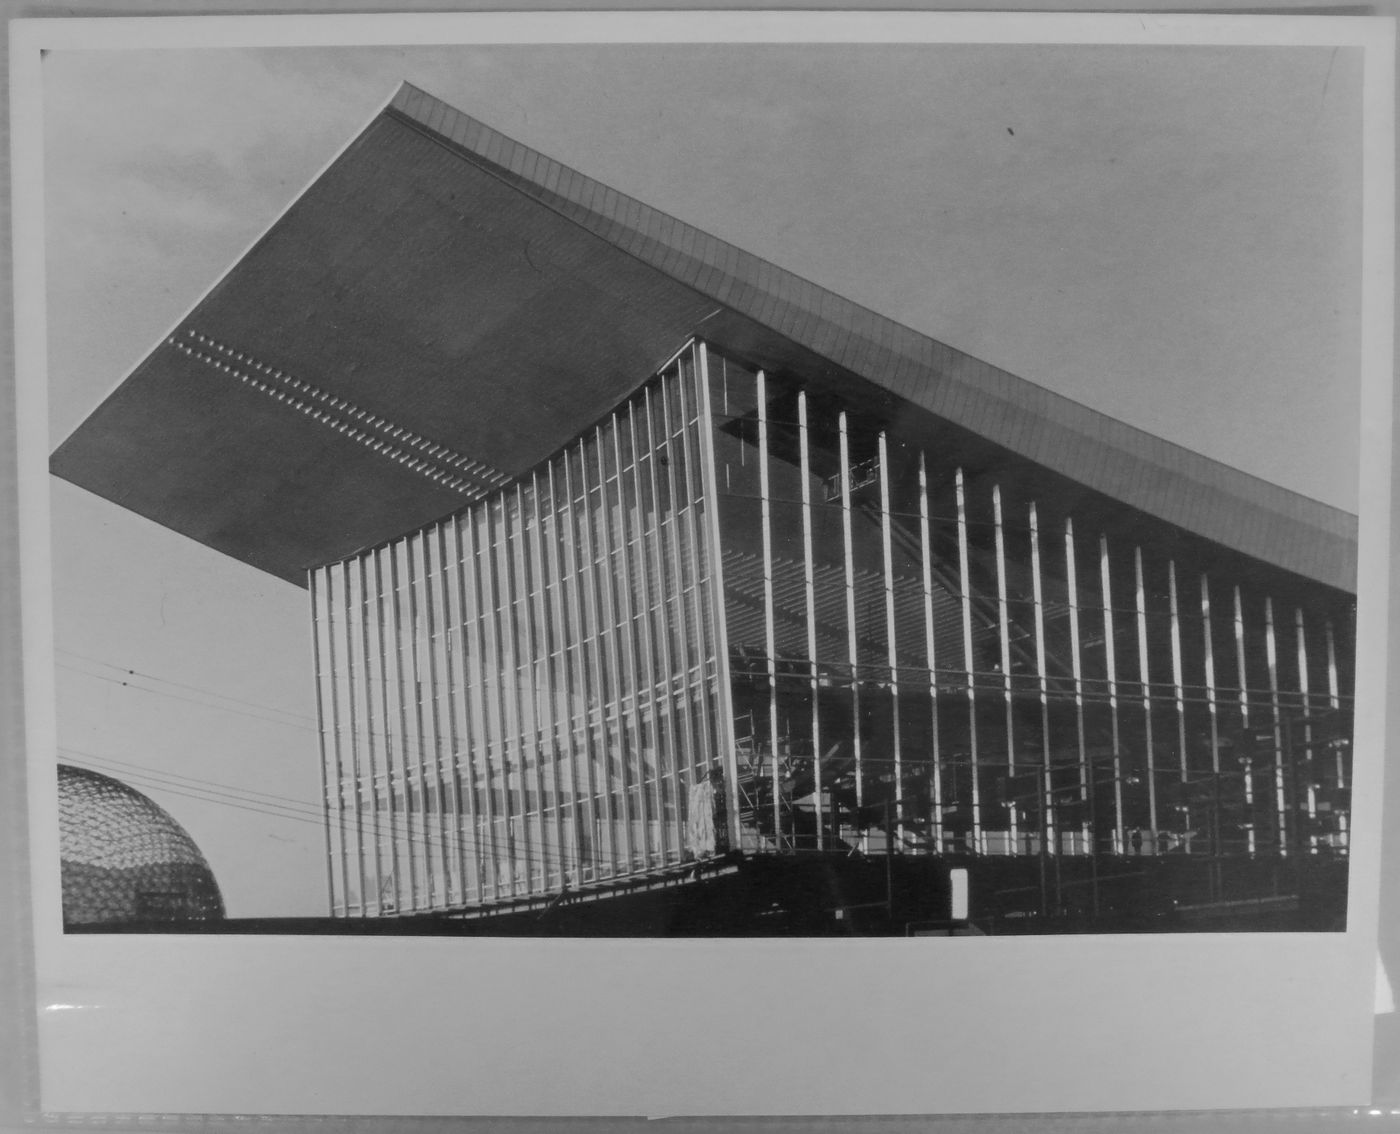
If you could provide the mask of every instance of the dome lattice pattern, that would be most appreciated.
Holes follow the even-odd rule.
[[[122,922],[172,922],[223,918],[223,899],[206,860],[184,829],[152,800],[117,780],[89,770],[58,765],[60,847],[64,924],[77,925]]]

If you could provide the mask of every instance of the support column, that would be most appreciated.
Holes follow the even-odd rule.
[[[932,578],[932,545],[926,462],[924,451],[920,451],[918,466],[919,491],[921,572],[928,692],[930,703],[931,752],[932,766],[930,832],[935,853],[943,853],[943,793],[939,719],[939,692]]]
[[[975,662],[971,620],[971,591],[964,472],[958,467],[955,478],[963,643],[969,722],[969,733],[971,850],[980,854],[984,849],[981,825],[979,770],[977,735]]]
[[[779,722],[776,674],[776,651],[768,446],[767,393],[765,372],[759,368],[756,377],[756,386],[759,464],[761,532],[765,637],[765,669],[768,691],[768,744],[770,757],[773,823],[775,844],[780,851],[785,846],[781,806],[781,777],[779,765]]]
[[[600,815],[603,811],[597,779],[600,756],[592,724],[593,706],[602,700],[593,690],[601,665],[597,642],[597,621],[590,587],[586,587],[586,580],[591,578],[591,543],[587,535],[587,499],[584,493],[585,518],[578,517],[573,474],[573,452],[565,454],[564,471],[567,524],[563,540],[569,609],[578,644],[578,691],[582,700],[577,709],[583,752],[578,754],[582,764],[585,802],[576,825],[580,845],[580,881],[596,881],[601,875],[600,850],[610,853],[611,841],[600,839]],[[582,444],[572,447],[579,455],[582,470]],[[579,563],[580,550],[585,562]],[[600,718],[599,736],[603,732]]]
[[[572,536],[562,534],[561,527],[568,512],[567,502],[560,502],[554,460],[547,467],[550,530],[546,536],[542,526],[540,535],[547,545],[548,572],[555,594],[551,602],[546,588],[546,605],[551,638],[549,648],[552,668],[554,649],[558,650],[558,689],[551,687],[550,700],[556,738],[556,758],[562,741],[563,759],[567,760],[569,811],[572,821],[569,836],[565,836],[562,825],[565,806],[556,764],[556,804],[561,826],[561,890],[581,885],[583,864],[582,833],[585,817],[580,794],[578,750],[574,733],[575,697],[569,653],[568,581],[562,567],[559,548],[564,541],[572,542]]]
[[[1277,650],[1272,597],[1265,597],[1265,610],[1266,658],[1268,672],[1270,703],[1274,735],[1274,782],[1275,804],[1278,820],[1279,855],[1288,856],[1290,834],[1285,791],[1284,742],[1283,735],[1284,725],[1279,693]]]
[[[1045,643],[1044,599],[1039,540],[1038,511],[1035,502],[1031,500],[1028,511],[1031,555],[1037,684],[1041,724],[1041,780],[1046,818],[1045,835],[1051,845],[1056,861],[1058,891],[1058,863],[1063,850],[1053,777],[1048,710],[1048,676]]]
[[[1099,540],[1101,588],[1103,605],[1103,621],[1107,690],[1110,715],[1112,763],[1114,790],[1115,815],[1114,852],[1121,855],[1126,850],[1123,793],[1123,776],[1118,699],[1118,684],[1116,670],[1116,645],[1109,552],[1106,537],[1101,535]]]
[[[882,430],[878,436],[878,458],[881,501],[882,555],[884,574],[884,592],[892,726],[893,792],[895,827],[894,837],[898,846],[903,846],[904,832],[902,745],[899,691],[899,664],[897,654],[894,577],[893,569],[888,445],[887,434]],[[887,851],[891,833],[887,826],[886,835]]]
[[[1170,634],[1172,657],[1174,700],[1177,723],[1177,739],[1181,781],[1184,785],[1188,779],[1187,746],[1183,667],[1175,560],[1169,560],[1168,567],[1170,621]]]
[[[338,564],[341,583],[341,625],[343,636],[343,664],[345,676],[345,721],[348,744],[350,772],[350,803],[355,840],[354,853],[356,875],[359,889],[359,916],[368,916],[369,901],[367,891],[366,858],[364,842],[364,779],[360,756],[358,700],[356,696],[356,660],[354,647],[353,618],[356,602],[352,587],[353,577],[350,560]]]
[[[642,798],[647,802],[647,731],[644,721],[649,720],[650,748],[654,770],[654,792],[650,799],[656,818],[654,849],[650,820],[651,806],[644,807],[644,843],[648,848],[647,865],[664,865],[668,860],[667,836],[663,785],[667,752],[663,750],[661,707],[656,693],[661,676],[656,672],[656,650],[653,642],[651,596],[654,591],[649,552],[655,544],[647,535],[647,511],[641,467],[643,452],[638,448],[637,412],[646,412],[645,395],[638,395],[627,405],[626,418],[631,458],[632,509],[623,508],[623,521],[626,526],[629,512],[636,517],[626,544],[636,547],[630,569],[636,569],[641,610],[630,609],[629,614],[637,675],[635,696],[645,696],[649,714],[639,727],[638,738],[641,748]],[[653,468],[655,456],[648,447],[648,468]],[[651,497],[654,515],[655,497]]]
[[[632,808],[631,783],[625,789],[625,829],[630,850],[627,869],[630,873],[649,864],[649,810],[646,791],[645,742],[640,702],[642,696],[636,645],[636,625],[633,619],[627,527],[627,507],[621,452],[621,417],[614,411],[610,421],[612,469],[603,479],[604,513],[610,548],[605,560],[609,565],[608,575],[614,610],[612,618],[620,676],[618,711],[619,741],[625,767],[629,767],[635,755],[637,800],[635,816]],[[616,501],[608,501],[607,482],[616,477]],[[618,522],[614,525],[611,518],[615,502]],[[634,838],[634,824],[640,828],[640,839]],[[624,714],[631,727],[624,726]],[[633,740],[638,750],[632,751]]]
[[[323,692],[330,677],[323,669],[321,645],[322,627],[326,621],[322,611],[324,587],[322,580],[328,576],[328,568],[308,570],[308,587],[311,599],[313,663],[316,674],[316,704],[320,761],[321,805],[326,873],[327,902],[332,917],[336,914],[336,896],[334,858],[331,835],[332,827],[328,767],[329,754],[333,749],[327,743],[326,697]]]
[[[1296,765],[1292,772],[1296,779],[1301,773],[1305,786],[1305,798],[1309,822],[1308,843],[1310,853],[1316,854],[1318,843],[1316,831],[1317,803],[1312,742],[1313,734],[1304,615],[1301,608],[1295,608],[1295,621],[1300,702],[1304,718],[1303,729],[1303,749],[1301,753],[1295,750],[1291,755]]]
[[[616,689],[616,674],[611,651],[605,648],[604,636],[607,632],[608,610],[601,599],[607,584],[598,577],[608,569],[599,565],[601,537],[595,534],[592,493],[589,477],[587,444],[581,441],[579,445],[582,542],[588,606],[589,675],[590,715],[595,704],[598,717],[597,740],[589,722],[591,756],[590,765],[602,779],[602,784],[593,783],[598,790],[594,805],[600,804],[604,852],[602,873],[609,877],[617,875],[621,856],[618,845],[616,816],[614,812],[612,756],[608,738],[608,708]],[[601,454],[598,474],[601,484]],[[595,431],[595,453],[599,447]]]
[[[389,558],[391,598],[391,623],[394,646],[392,653],[397,711],[397,721],[402,770],[401,784],[405,815],[405,847],[409,868],[409,910],[420,910],[422,890],[419,884],[420,849],[423,839],[420,822],[416,822],[413,794],[413,771],[409,760],[418,758],[422,748],[415,748],[411,738],[405,676],[405,645],[403,621],[403,584],[400,577],[400,549],[403,543],[394,543],[385,548]]]
[[[1250,709],[1246,659],[1243,609],[1240,588],[1236,585],[1233,590],[1234,608],[1234,624],[1242,733],[1248,733],[1250,726]],[[1252,755],[1247,752],[1243,756],[1243,765],[1242,769],[1245,805],[1249,818],[1246,825],[1247,851],[1251,858],[1257,851],[1257,837],[1254,820],[1254,772]]]
[[[798,393],[799,438],[802,499],[804,587],[811,708],[811,726],[817,850],[825,849],[826,821],[823,802],[822,759],[823,754],[820,723],[819,704],[820,690],[815,602],[810,450],[807,396],[805,390]]]
[[[704,753],[704,768],[697,750],[698,724],[689,681],[691,646],[686,620],[687,585],[698,587],[698,564],[687,564],[682,555],[682,510],[686,505],[678,488],[674,455],[676,430],[685,431],[684,416],[674,413],[671,389],[684,381],[678,363],[675,376],[663,375],[659,393],[664,448],[667,455],[665,476],[669,517],[664,534],[672,571],[662,597],[666,607],[674,610],[674,621],[667,617],[668,643],[673,636],[676,658],[668,672],[679,672],[679,728],[681,748],[677,758],[683,760],[677,771],[682,785],[678,801],[679,836],[683,848],[685,841],[685,813],[689,790],[709,768],[714,753]],[[704,684],[704,668],[702,659],[698,669],[700,686]],[[677,696],[673,686],[668,685],[668,700]],[[686,446],[680,445],[683,458]],[[679,415],[679,424],[672,428]]]
[[[1213,779],[1211,798],[1212,817],[1210,839],[1211,852],[1215,859],[1213,871],[1217,896],[1221,883],[1221,861],[1224,851],[1224,824],[1222,812],[1224,793],[1221,778],[1219,720],[1209,582],[1208,576],[1204,573],[1200,574],[1201,615],[1204,644],[1204,676],[1208,711],[1211,772]]]
[[[375,596],[374,627],[376,652],[378,659],[377,678],[382,734],[390,846],[390,877],[392,881],[394,913],[403,909],[403,901],[398,813],[394,798],[395,770],[395,734],[392,722],[388,688],[389,653],[385,641],[388,618],[384,592],[382,562],[383,548],[369,552],[368,559],[372,563],[373,591]]]
[[[464,868],[463,884],[468,900],[483,901],[485,893],[482,871],[482,856],[479,801],[476,784],[476,757],[475,729],[481,722],[474,706],[475,693],[469,670],[468,637],[475,613],[468,606],[468,544],[463,541],[463,515],[453,517],[451,547],[457,563],[458,617],[456,621],[460,644],[461,679],[455,688],[454,696],[460,708],[462,728],[457,741],[459,746],[454,764],[454,775],[466,801],[465,825],[470,829],[470,871]],[[468,844],[463,837],[464,857]]]
[[[529,805],[523,806],[526,841],[539,863],[538,889],[533,870],[529,873],[531,894],[551,891],[550,869],[558,867],[560,856],[557,840],[551,845],[550,826],[547,819],[544,763],[546,756],[553,765],[552,729],[541,719],[542,683],[547,683],[549,656],[542,645],[545,634],[540,615],[544,584],[538,548],[537,474],[532,474],[530,484],[516,483],[517,518],[515,534],[516,557],[519,573],[519,592],[516,597],[516,622],[523,625],[523,648],[519,666],[519,700],[522,710],[522,796],[525,788],[527,767],[533,763],[536,828],[532,831]],[[553,708],[550,704],[545,711],[552,717]],[[532,598],[532,591],[539,590],[539,598]]]
[[[696,724],[689,680],[690,664],[690,637],[686,630],[685,596],[686,566],[680,558],[680,499],[676,490],[676,473],[672,438],[671,385],[681,380],[678,362],[675,375],[662,374],[657,391],[657,404],[661,413],[661,440],[652,442],[652,456],[665,454],[666,518],[663,522],[661,503],[657,502],[657,555],[664,567],[661,571],[661,619],[664,626],[662,637],[666,670],[666,702],[671,710],[673,727],[678,735],[678,748],[674,748],[676,763],[676,838],[685,858],[687,796],[699,773],[696,752]]]
[[[1328,664],[1328,707],[1335,712],[1340,710],[1340,698],[1338,670],[1333,623],[1330,618],[1325,621],[1325,636]],[[1339,748],[1336,757],[1336,785],[1339,791],[1347,788],[1343,758]]]
[[[719,704],[718,739],[728,793],[727,809],[731,849],[740,847],[740,824],[737,755],[734,732],[734,717],[725,606],[721,535],[719,523],[717,474],[713,443],[714,421],[710,398],[708,348],[702,340],[697,345],[697,378],[699,411],[698,432],[701,450],[701,468],[705,513],[708,518],[706,545],[710,577],[710,613],[713,618]],[[684,396],[684,382],[680,385]]]
[[[869,839],[864,823],[863,757],[861,731],[861,703],[859,682],[860,676],[857,637],[851,502],[851,481],[847,414],[842,410],[838,416],[841,503],[844,558],[847,634],[847,647],[850,672],[853,728],[852,733],[857,821],[860,828],[859,846],[864,854],[869,851]]]
[[[429,702],[428,727],[431,733],[431,750],[436,791],[435,832],[433,838],[437,842],[442,881],[437,906],[441,908],[452,905],[451,834],[447,828],[446,817],[447,813],[446,784],[443,774],[442,734],[439,701],[441,694],[438,671],[439,637],[439,619],[435,598],[439,575],[432,561],[433,529],[427,529],[419,535],[424,622],[425,650],[427,669],[426,696]]]
[[[1146,774],[1148,783],[1149,823],[1153,855],[1159,852],[1159,822],[1157,810],[1157,790],[1152,712],[1152,698],[1149,668],[1145,587],[1141,547],[1136,547],[1134,559],[1139,656],[1139,670],[1145,731]]]
[[[1012,667],[1010,651],[1010,621],[1004,538],[1004,522],[1000,484],[994,484],[992,488],[996,571],[1000,669],[1003,689],[1006,750],[1008,775],[1014,777],[1017,769]],[[1020,841],[1018,808],[1012,791],[1013,799],[1008,801],[1008,834],[1010,853],[1020,854]],[[1040,779],[1044,782],[1049,769],[1042,771]],[[1043,800],[1039,808],[1046,807]]]
[[[1085,803],[1088,816],[1095,816],[1092,793],[1096,790],[1095,776],[1088,759],[1086,739],[1080,617],[1075,543],[1072,519],[1067,517],[1065,523],[1065,558],[1071,646],[1071,673],[1074,692],[1077,752],[1080,772],[1080,796]],[[1081,826],[1091,856],[1098,853],[1097,833],[1093,819],[1087,817]]]

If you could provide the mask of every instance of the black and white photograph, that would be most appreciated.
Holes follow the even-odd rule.
[[[1358,42],[940,41],[713,42],[690,30],[650,41],[472,40],[55,47],[39,61],[44,326],[28,492],[44,496],[46,576],[47,752],[33,753],[36,879],[60,937],[89,957],[154,941],[186,958],[280,937],[370,966],[368,950],[638,949],[660,963],[722,948],[892,950],[915,968],[1107,938],[1113,950],[1326,948],[1373,922],[1380,725],[1362,726],[1385,666],[1374,499],[1389,476],[1389,436],[1366,439],[1368,366],[1366,48]],[[809,1009],[841,1028],[841,995]]]

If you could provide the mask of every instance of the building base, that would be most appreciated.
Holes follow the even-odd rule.
[[[1346,927],[1346,859],[1230,860],[1166,856],[1041,859],[1033,857],[927,857],[798,852],[782,854],[735,855],[606,889],[556,895],[546,901],[452,915],[439,913],[357,918],[229,919],[215,923],[128,923],[70,928],[78,932],[146,932],[591,937],[806,937],[1273,931],[1340,931]],[[970,897],[964,919],[953,906],[951,874],[966,869]]]

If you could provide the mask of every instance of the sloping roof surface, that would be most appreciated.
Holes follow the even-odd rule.
[[[765,343],[780,355],[880,388],[1073,481],[1208,540],[1341,590],[1355,590],[1356,518],[1112,419],[900,325],[571,170],[407,85],[195,309],[53,455],[54,473],[238,558],[300,584],[306,567],[339,558],[440,517],[537,463],[624,398],[692,334]]]

